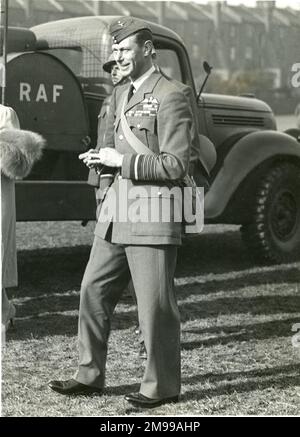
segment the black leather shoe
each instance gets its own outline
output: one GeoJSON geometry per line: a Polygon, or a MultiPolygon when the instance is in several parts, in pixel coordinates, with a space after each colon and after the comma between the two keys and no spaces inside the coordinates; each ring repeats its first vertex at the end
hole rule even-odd
{"type": "Polygon", "coordinates": [[[95,387],[90,386],[80,383],[73,379],[68,379],[70,380],[61,381],[53,380],[55,381],[50,381],[48,385],[53,390],[61,394],[68,395],[87,395],[95,393],[102,394],[103,394],[103,389],[102,389],[95,387]]]}
{"type": "Polygon", "coordinates": [[[175,396],[167,398],[161,399],[155,399],[149,398],[139,393],[133,393],[125,396],[125,400],[132,404],[133,406],[141,408],[154,408],[160,406],[164,404],[173,403],[177,403],[179,400],[179,396],[175,396]]]}

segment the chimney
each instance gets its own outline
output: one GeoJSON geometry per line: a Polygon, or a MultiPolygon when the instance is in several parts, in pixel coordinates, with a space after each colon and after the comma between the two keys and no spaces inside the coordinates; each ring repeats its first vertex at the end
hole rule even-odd
{"type": "Polygon", "coordinates": [[[270,32],[272,24],[272,19],[274,10],[276,7],[276,1],[265,1],[257,0],[256,2],[256,6],[260,9],[262,13],[261,16],[263,17],[266,31],[268,33],[270,32]]]}
{"type": "Polygon", "coordinates": [[[221,10],[222,6],[222,2],[220,1],[212,1],[211,4],[212,12],[215,28],[218,32],[219,31],[221,30],[222,12],[221,10]]]}

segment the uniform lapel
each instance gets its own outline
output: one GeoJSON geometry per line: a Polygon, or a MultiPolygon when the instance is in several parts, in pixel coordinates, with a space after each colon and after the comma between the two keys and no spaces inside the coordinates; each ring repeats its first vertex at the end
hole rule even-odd
{"type": "MultiPolygon", "coordinates": [[[[125,113],[138,104],[144,100],[145,94],[150,93],[152,92],[156,84],[161,77],[160,73],[156,71],[154,71],[145,81],[136,92],[130,100],[125,107],[125,113]]],[[[129,88],[128,86],[127,93],[128,93],[129,88]]]]}
{"type": "Polygon", "coordinates": [[[127,98],[128,92],[128,88],[126,88],[120,95],[118,99],[117,106],[115,124],[115,130],[116,130],[119,124],[120,119],[121,115],[121,113],[123,105],[124,99],[127,98]]]}

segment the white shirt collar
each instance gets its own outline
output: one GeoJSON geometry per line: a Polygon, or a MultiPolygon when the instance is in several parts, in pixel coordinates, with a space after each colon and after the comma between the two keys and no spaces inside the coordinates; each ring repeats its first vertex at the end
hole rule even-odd
{"type": "Polygon", "coordinates": [[[157,70],[153,64],[144,74],[134,81],[131,82],[136,90],[140,87],[145,80],[154,72],[157,70]]]}

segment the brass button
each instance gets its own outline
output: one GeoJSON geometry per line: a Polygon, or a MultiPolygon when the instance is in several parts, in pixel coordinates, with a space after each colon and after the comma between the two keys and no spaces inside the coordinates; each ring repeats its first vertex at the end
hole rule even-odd
{"type": "Polygon", "coordinates": [[[119,139],[122,140],[123,140],[124,136],[121,134],[120,136],[119,134],[119,139]]]}
{"type": "Polygon", "coordinates": [[[137,128],[139,128],[140,130],[141,125],[139,124],[137,124],[137,128]]]}

